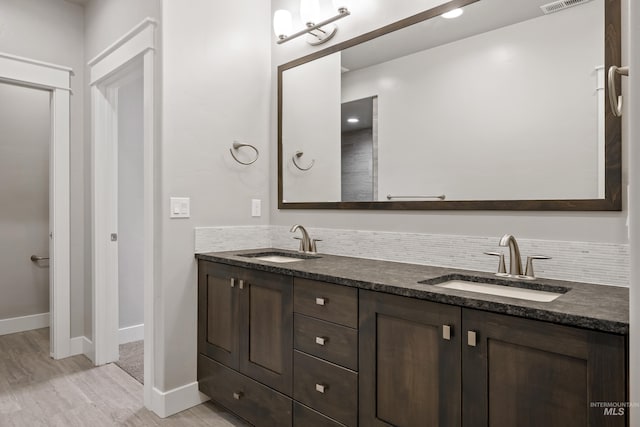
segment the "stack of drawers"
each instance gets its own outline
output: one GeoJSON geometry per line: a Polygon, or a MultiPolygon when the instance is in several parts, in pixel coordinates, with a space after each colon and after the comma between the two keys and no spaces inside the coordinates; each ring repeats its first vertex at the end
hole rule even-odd
{"type": "Polygon", "coordinates": [[[319,427],[357,426],[358,400],[358,289],[298,278],[294,278],[294,369],[293,374],[294,426],[319,427]]]}

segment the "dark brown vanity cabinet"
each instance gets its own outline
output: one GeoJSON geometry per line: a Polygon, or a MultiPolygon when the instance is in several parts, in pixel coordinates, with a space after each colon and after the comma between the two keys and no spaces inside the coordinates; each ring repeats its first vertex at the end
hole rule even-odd
{"type": "Polygon", "coordinates": [[[408,298],[367,291],[360,291],[360,337],[359,341],[360,385],[359,413],[361,426],[395,426],[399,427],[450,426],[459,426],[461,418],[461,372],[460,365],[461,308],[408,298]]]}
{"type": "Polygon", "coordinates": [[[621,336],[423,301],[361,290],[360,295],[360,426],[392,426],[403,427],[448,426],[481,427],[626,426],[627,415],[605,414],[604,408],[597,406],[597,402],[626,402],[625,338],[621,336]]]}
{"type": "Polygon", "coordinates": [[[200,387],[202,391],[252,423],[277,426],[291,425],[292,408],[290,396],[292,392],[293,300],[292,277],[199,260],[198,301],[198,344],[199,350],[198,375],[200,387]],[[276,410],[280,413],[276,418],[267,415],[276,410]],[[260,402],[259,406],[247,402],[260,402]],[[288,423],[282,424],[284,419],[288,419],[288,423]],[[280,414],[286,408],[285,415],[280,414]]]}
{"type": "Polygon", "coordinates": [[[293,396],[297,406],[294,410],[294,427],[344,426],[349,427],[358,427],[358,290],[354,288],[299,278],[294,278],[294,379],[293,396]]]}
{"type": "Polygon", "coordinates": [[[594,331],[338,285],[200,260],[198,287],[198,378],[200,391],[257,427],[439,427],[572,427],[622,427],[629,423],[625,408],[604,408],[602,404],[627,401],[627,345],[625,336],[594,331]]]}
{"type": "Polygon", "coordinates": [[[617,410],[606,414],[604,408],[596,406],[598,402],[627,402],[625,340],[623,336],[466,309],[462,312],[463,326],[462,364],[463,390],[463,423],[464,427],[499,426],[545,427],[626,426],[627,415],[617,410]]]}

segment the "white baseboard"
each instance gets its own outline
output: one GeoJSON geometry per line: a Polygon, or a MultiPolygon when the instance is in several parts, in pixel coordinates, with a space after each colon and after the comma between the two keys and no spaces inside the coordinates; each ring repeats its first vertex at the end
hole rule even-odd
{"type": "Polygon", "coordinates": [[[0,320],[0,335],[4,335],[48,327],[50,326],[50,317],[49,313],[42,313],[33,315],[11,318],[0,320]]]}
{"type": "Polygon", "coordinates": [[[83,354],[93,360],[93,342],[83,335],[79,337],[75,337],[70,339],[70,356],[78,355],[83,354]]]}
{"type": "Polygon", "coordinates": [[[139,324],[141,325],[136,325],[119,329],[119,344],[123,344],[136,341],[144,340],[144,324],[139,324]]]}
{"type": "Polygon", "coordinates": [[[207,396],[199,392],[198,386],[198,382],[194,382],[165,392],[163,392],[154,387],[152,395],[152,405],[151,409],[161,418],[165,418],[185,410],[209,400],[207,396]]]}

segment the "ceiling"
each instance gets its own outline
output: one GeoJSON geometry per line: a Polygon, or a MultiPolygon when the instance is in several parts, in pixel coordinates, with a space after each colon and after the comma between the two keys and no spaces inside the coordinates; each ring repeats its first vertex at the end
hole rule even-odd
{"type": "MultiPolygon", "coordinates": [[[[384,62],[455,41],[531,19],[544,16],[539,6],[552,2],[552,0],[480,0],[465,7],[463,16],[453,19],[445,19],[441,17],[436,17],[385,35],[342,51],[342,66],[351,71],[384,62]]],[[[570,13],[570,8],[555,13],[570,13]]]]}
{"type": "Polygon", "coordinates": [[[341,133],[364,129],[372,128],[373,122],[373,97],[369,97],[349,102],[342,103],[341,110],[341,133]],[[349,123],[348,118],[356,118],[360,121],[356,123],[349,123]]]}

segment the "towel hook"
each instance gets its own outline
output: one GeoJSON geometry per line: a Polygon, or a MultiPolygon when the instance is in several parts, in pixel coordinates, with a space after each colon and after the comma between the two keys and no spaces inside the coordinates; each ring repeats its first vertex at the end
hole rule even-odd
{"type": "Polygon", "coordinates": [[[608,73],[608,93],[612,112],[615,117],[622,117],[622,95],[616,95],[615,79],[615,75],[618,74],[622,76],[629,76],[629,67],[618,67],[614,65],[609,68],[608,73]]]}
{"type": "Polygon", "coordinates": [[[259,157],[259,153],[258,149],[254,146],[250,144],[238,143],[240,142],[234,141],[232,145],[232,148],[229,149],[230,152],[232,157],[239,163],[243,165],[250,165],[254,163],[259,157]],[[242,147],[248,147],[254,150],[255,152],[255,159],[249,162],[244,162],[240,160],[235,156],[234,151],[239,149],[242,147]]]}
{"type": "Polygon", "coordinates": [[[294,164],[299,170],[303,171],[307,171],[311,169],[314,165],[315,161],[315,159],[311,160],[311,162],[308,167],[302,167],[298,164],[296,159],[301,157],[304,153],[301,151],[296,151],[296,152],[293,157],[292,155],[292,160],[294,164]]]}

